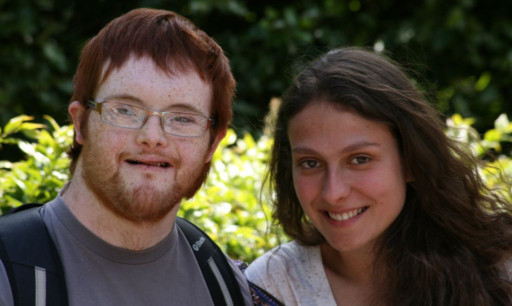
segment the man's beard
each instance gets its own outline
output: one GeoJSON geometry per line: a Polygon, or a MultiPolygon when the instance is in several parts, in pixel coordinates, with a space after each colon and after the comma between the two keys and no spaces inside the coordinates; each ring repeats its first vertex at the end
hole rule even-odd
{"type": "Polygon", "coordinates": [[[176,181],[172,186],[162,191],[153,186],[144,184],[132,186],[123,180],[119,171],[115,172],[111,177],[106,177],[104,170],[104,165],[98,162],[94,155],[84,151],[83,158],[82,176],[89,189],[95,194],[101,205],[106,208],[119,217],[130,221],[137,224],[152,224],[158,222],[168,214],[177,205],[179,205],[182,199],[192,197],[205,180],[210,167],[210,163],[205,164],[202,169],[194,169],[185,175],[180,176],[185,177],[186,181],[178,181],[176,176],[172,179],[176,181]]]}
{"type": "Polygon", "coordinates": [[[84,172],[84,179],[87,185],[96,195],[101,204],[119,217],[126,219],[134,223],[154,223],[159,221],[171,211],[175,206],[179,204],[183,196],[183,187],[177,184],[163,192],[156,190],[153,186],[144,186],[146,185],[129,187],[122,180],[118,172],[113,178],[103,181],[96,178],[91,179],[86,169],[84,172]]]}

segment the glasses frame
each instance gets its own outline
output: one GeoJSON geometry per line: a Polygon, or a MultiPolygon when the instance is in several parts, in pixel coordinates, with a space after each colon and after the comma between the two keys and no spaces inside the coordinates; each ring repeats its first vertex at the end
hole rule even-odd
{"type": "Polygon", "coordinates": [[[201,137],[209,128],[215,124],[215,119],[206,117],[202,115],[183,112],[155,111],[139,106],[121,102],[113,101],[105,100],[107,101],[102,101],[88,100],[88,106],[92,109],[98,112],[103,123],[122,128],[131,129],[140,129],[147,121],[150,116],[153,115],[159,116],[162,130],[166,133],[175,136],[179,137],[190,138],[201,137]],[[105,121],[102,114],[102,105],[107,102],[111,102],[123,105],[134,107],[145,111],[145,115],[144,119],[141,124],[137,127],[129,127],[117,125],[111,122],[105,121]],[[206,122],[206,126],[201,134],[192,136],[188,135],[182,135],[169,132],[165,130],[164,126],[164,114],[183,114],[201,117],[207,120],[206,122]]]}

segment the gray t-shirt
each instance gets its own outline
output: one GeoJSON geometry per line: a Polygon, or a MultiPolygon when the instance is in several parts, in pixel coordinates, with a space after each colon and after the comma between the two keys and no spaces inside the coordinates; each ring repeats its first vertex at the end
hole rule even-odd
{"type": "MultiPolygon", "coordinates": [[[[111,245],[99,238],[82,225],[74,216],[59,196],[43,207],[43,219],[58,250],[64,267],[70,305],[139,305],[143,306],[154,305],[213,305],[208,289],[193,253],[183,233],[175,226],[169,235],[155,246],[142,251],[131,251],[111,245]]],[[[0,305],[13,305],[12,296],[4,267],[0,264],[0,305]]],[[[244,277],[231,262],[243,293],[247,305],[252,305],[251,295],[244,277]]]]}

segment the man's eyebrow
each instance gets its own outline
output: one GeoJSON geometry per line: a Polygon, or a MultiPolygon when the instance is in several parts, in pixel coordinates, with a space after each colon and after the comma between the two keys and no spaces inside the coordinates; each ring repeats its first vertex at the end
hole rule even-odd
{"type": "MultiPolygon", "coordinates": [[[[188,112],[200,114],[207,116],[203,112],[192,104],[186,103],[179,103],[173,104],[165,108],[170,111],[184,112],[188,112]]],[[[128,94],[114,94],[108,96],[104,98],[100,102],[112,100],[120,100],[134,102],[139,105],[146,107],[143,100],[135,96],[128,94]]]]}
{"type": "Polygon", "coordinates": [[[188,112],[200,114],[208,117],[207,114],[203,114],[203,112],[192,104],[184,103],[177,103],[179,104],[174,104],[168,107],[171,111],[184,112],[188,112]]]}
{"type": "Polygon", "coordinates": [[[141,99],[135,96],[128,94],[115,94],[107,96],[106,97],[102,99],[102,101],[117,100],[128,100],[142,104],[143,102],[141,99]]]}

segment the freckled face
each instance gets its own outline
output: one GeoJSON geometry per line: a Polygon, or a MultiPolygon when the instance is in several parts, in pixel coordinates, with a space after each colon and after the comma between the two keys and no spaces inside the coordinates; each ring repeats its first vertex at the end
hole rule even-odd
{"type": "MultiPolygon", "coordinates": [[[[129,129],[113,126],[102,122],[99,112],[91,111],[81,154],[81,173],[86,184],[101,204],[119,216],[135,222],[151,222],[160,220],[188,194],[197,186],[217,144],[210,146],[210,133],[206,132],[203,136],[195,138],[186,138],[169,135],[163,131],[159,116],[150,116],[140,129],[129,129]]],[[[156,111],[169,111],[186,112],[211,117],[211,86],[202,81],[196,72],[167,74],[156,67],[150,59],[145,57],[138,59],[132,58],[119,69],[113,71],[99,87],[94,98],[97,101],[116,101],[144,107],[156,111]]]]}
{"type": "Polygon", "coordinates": [[[327,102],[313,102],[289,121],[288,134],[292,151],[293,179],[296,193],[303,209],[315,226],[331,246],[339,252],[355,251],[373,246],[375,241],[397,217],[403,208],[406,192],[406,182],[397,143],[387,126],[381,123],[365,119],[354,112],[339,110],[327,102]]]}

